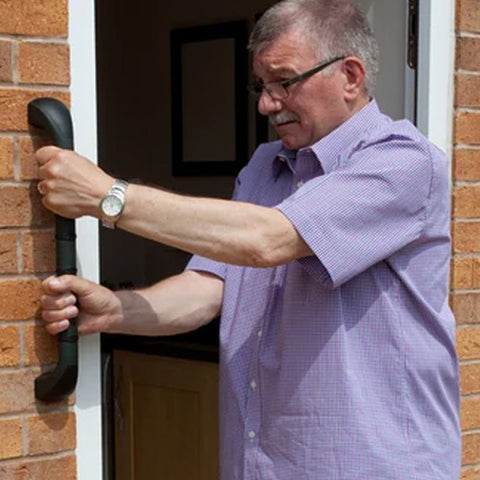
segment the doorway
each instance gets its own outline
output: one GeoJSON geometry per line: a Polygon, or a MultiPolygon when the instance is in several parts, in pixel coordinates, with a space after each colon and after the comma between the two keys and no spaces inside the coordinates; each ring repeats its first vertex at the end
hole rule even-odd
{"type": "MultiPolygon", "coordinates": [[[[199,2],[195,0],[146,0],[134,5],[124,0],[118,0],[114,6],[99,0],[96,4],[99,165],[115,176],[148,184],[158,184],[165,188],[192,195],[230,198],[235,175],[174,175],[172,165],[173,148],[171,54],[171,31],[243,21],[248,32],[258,15],[271,4],[271,0],[245,0],[241,2],[210,0],[199,2]]],[[[174,429],[174,422],[162,432],[153,429],[139,415],[144,411],[137,406],[155,401],[160,405],[167,405],[176,394],[168,393],[162,379],[171,386],[171,371],[161,367],[162,362],[175,369],[177,378],[187,378],[190,369],[205,367],[207,377],[214,377],[218,357],[216,322],[197,332],[173,338],[148,338],[124,336],[103,336],[102,341],[102,354],[104,361],[104,422],[106,462],[104,476],[106,480],[120,480],[126,469],[120,461],[129,458],[127,478],[142,480],[158,477],[158,472],[150,470],[152,477],[148,477],[146,463],[155,457],[156,440],[150,437],[155,433],[169,436],[168,428],[174,429]],[[125,447],[122,443],[126,430],[131,443],[125,447]],[[148,369],[150,380],[141,375],[148,369]],[[122,399],[127,390],[127,405],[122,399]],[[161,390],[167,397],[157,397],[161,390]],[[177,366],[172,367],[171,361],[177,361],[177,366]],[[139,451],[146,454],[140,458],[139,451]]],[[[394,118],[415,118],[415,69],[407,64],[407,43],[413,20],[409,13],[410,0],[358,0],[370,19],[379,39],[382,69],[379,76],[376,97],[382,109],[394,118]]],[[[190,255],[175,249],[136,237],[126,232],[102,229],[100,236],[101,282],[115,289],[145,286],[181,271],[190,255]]],[[[254,105],[251,100],[247,107],[247,155],[253,152],[260,129],[254,105]]],[[[203,89],[192,93],[192,99],[207,94],[203,89]]],[[[173,390],[194,391],[184,387],[172,386],[173,390]]],[[[198,421],[212,413],[196,414],[198,421]]],[[[190,428],[196,429],[194,416],[190,428]]],[[[172,479],[182,480],[172,472],[172,479]]],[[[193,405],[186,399],[184,405],[193,405]]]]}

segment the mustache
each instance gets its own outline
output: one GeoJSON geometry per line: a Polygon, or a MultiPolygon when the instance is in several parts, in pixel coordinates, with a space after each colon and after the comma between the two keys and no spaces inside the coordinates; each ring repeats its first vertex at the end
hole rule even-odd
{"type": "Polygon", "coordinates": [[[299,121],[299,119],[297,115],[290,113],[280,113],[273,115],[269,115],[269,121],[273,126],[281,124],[286,123],[297,121],[299,121]]]}

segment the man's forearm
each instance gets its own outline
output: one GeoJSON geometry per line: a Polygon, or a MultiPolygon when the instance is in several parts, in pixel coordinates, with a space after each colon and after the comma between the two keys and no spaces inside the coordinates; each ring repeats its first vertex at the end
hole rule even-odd
{"type": "MultiPolygon", "coordinates": [[[[248,203],[208,198],[187,197],[140,185],[129,185],[126,191],[126,201],[125,208],[117,223],[119,227],[133,233],[186,251],[230,264],[260,267],[269,267],[283,264],[313,254],[288,219],[279,210],[248,203]]],[[[42,194],[42,204],[55,213],[68,218],[77,218],[86,214],[101,218],[101,200],[114,183],[114,179],[88,160],[73,152],[55,147],[44,147],[35,154],[40,166],[38,172],[41,180],[38,185],[42,194]]]]}
{"type": "Polygon", "coordinates": [[[180,249],[216,260],[232,264],[266,267],[289,262],[294,259],[311,254],[309,249],[284,215],[275,209],[246,203],[215,199],[182,196],[143,186],[129,185],[127,192],[127,198],[125,210],[118,222],[119,227],[131,232],[180,249]]]}
{"type": "Polygon", "coordinates": [[[223,280],[208,273],[188,271],[179,275],[171,277],[143,290],[121,291],[115,293],[121,304],[121,314],[109,324],[108,333],[117,333],[139,335],[173,335],[190,331],[196,329],[212,320],[219,315],[223,293],[223,280]]]}

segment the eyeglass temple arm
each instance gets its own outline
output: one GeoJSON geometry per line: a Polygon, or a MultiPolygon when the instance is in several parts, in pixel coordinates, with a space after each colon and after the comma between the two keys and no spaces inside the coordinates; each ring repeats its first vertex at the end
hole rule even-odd
{"type": "Polygon", "coordinates": [[[326,68],[332,64],[342,59],[346,58],[345,54],[344,56],[340,56],[332,58],[332,59],[318,65],[310,70],[292,78],[279,82],[284,88],[291,86],[291,85],[311,76],[320,71],[326,68]]]}

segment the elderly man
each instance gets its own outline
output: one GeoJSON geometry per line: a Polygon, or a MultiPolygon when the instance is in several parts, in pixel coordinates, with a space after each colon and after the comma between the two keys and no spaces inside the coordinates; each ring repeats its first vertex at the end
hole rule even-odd
{"type": "Polygon", "coordinates": [[[407,121],[394,122],[380,112],[371,95],[376,73],[376,43],[364,17],[350,0],[284,0],[267,11],[256,26],[250,41],[257,83],[250,88],[258,97],[259,112],[269,116],[281,140],[260,146],[237,178],[234,201],[187,197],[115,180],[87,160],[51,146],[37,152],[44,206],[66,217],[95,216],[106,223],[195,254],[185,272],[140,291],[115,293],[83,279],[68,276],[44,281],[43,316],[50,334],[62,331],[77,314],[76,298],[80,304],[79,331],[167,335],[192,330],[221,314],[220,412],[222,480],[458,480],[459,468],[458,381],[454,337],[454,319],[446,301],[450,255],[448,160],[407,121]]]}

